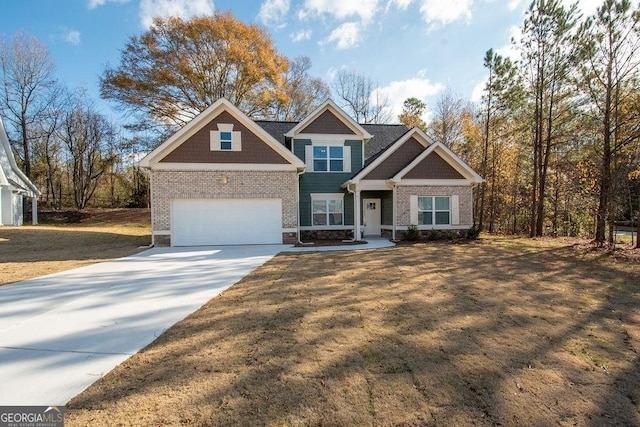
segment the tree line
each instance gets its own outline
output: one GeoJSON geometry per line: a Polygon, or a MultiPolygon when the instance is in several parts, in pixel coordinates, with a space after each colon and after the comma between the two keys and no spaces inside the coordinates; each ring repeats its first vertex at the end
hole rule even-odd
{"type": "Polygon", "coordinates": [[[127,121],[119,124],[98,111],[83,89],[69,89],[54,78],[55,67],[44,46],[22,32],[0,46],[0,76],[2,80],[0,110],[18,158],[28,176],[43,189],[43,203],[58,209],[70,206],[80,210],[90,205],[145,206],[148,183],[135,160],[221,97],[226,97],[252,118],[287,121],[299,121],[330,96],[360,123],[400,122],[419,127],[450,148],[486,179],[475,191],[475,223],[484,231],[531,235],[591,235],[600,244],[613,241],[616,220],[632,220],[639,212],[640,182],[639,150],[640,124],[639,58],[640,11],[627,0],[604,0],[593,16],[582,16],[576,5],[567,8],[558,0],[532,0],[520,27],[520,35],[511,41],[518,59],[488,49],[483,60],[488,75],[480,103],[468,102],[447,88],[430,107],[418,98],[408,98],[399,117],[389,115],[389,102],[377,84],[357,70],[340,69],[331,86],[310,74],[311,62],[308,57],[288,58],[277,51],[269,34],[259,26],[240,22],[227,12],[185,20],[177,17],[156,18],[149,30],[131,37],[121,52],[119,64],[105,68],[100,79],[100,94],[126,115],[127,121]],[[423,119],[426,110],[431,111],[428,123],[423,119]]]}
{"type": "Polygon", "coordinates": [[[627,0],[604,0],[593,16],[582,16],[575,4],[566,8],[560,0],[533,0],[529,6],[517,37],[510,42],[518,55],[516,60],[489,49],[483,60],[488,74],[481,102],[476,105],[465,102],[450,91],[442,92],[434,107],[432,121],[426,124],[419,119],[427,106],[416,98],[406,100],[400,119],[407,124],[421,126],[435,139],[450,147],[484,177],[485,181],[475,192],[475,220],[478,227],[486,231],[530,235],[593,236],[598,244],[613,243],[617,222],[640,220],[640,11],[627,0]]]}

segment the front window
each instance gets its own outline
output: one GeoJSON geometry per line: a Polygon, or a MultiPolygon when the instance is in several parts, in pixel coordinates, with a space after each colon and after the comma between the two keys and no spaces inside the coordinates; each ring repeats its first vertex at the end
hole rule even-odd
{"type": "Polygon", "coordinates": [[[312,223],[314,226],[331,225],[343,225],[343,200],[339,199],[312,199],[312,223]]]}
{"type": "Polygon", "coordinates": [[[450,224],[451,213],[450,206],[450,197],[430,197],[418,197],[418,225],[446,225],[450,224]]]}
{"type": "Polygon", "coordinates": [[[341,146],[313,146],[313,167],[315,172],[324,172],[328,171],[335,172],[342,172],[344,169],[344,148],[341,146]]]}

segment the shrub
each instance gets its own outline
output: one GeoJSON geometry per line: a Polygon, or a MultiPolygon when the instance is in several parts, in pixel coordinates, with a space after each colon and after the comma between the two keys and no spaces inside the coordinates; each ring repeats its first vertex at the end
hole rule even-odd
{"type": "Polygon", "coordinates": [[[409,225],[402,237],[403,240],[411,241],[415,241],[419,240],[420,236],[420,232],[417,227],[418,226],[411,224],[413,225],[409,225]]]}
{"type": "Polygon", "coordinates": [[[477,226],[473,225],[467,232],[467,238],[471,240],[476,240],[478,239],[480,234],[480,230],[477,226]]]}

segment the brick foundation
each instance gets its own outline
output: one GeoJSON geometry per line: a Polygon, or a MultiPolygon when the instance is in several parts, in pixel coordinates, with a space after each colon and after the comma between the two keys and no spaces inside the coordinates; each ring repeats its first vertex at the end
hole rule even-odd
{"type": "Polygon", "coordinates": [[[353,239],[353,230],[301,230],[300,234],[301,236],[301,241],[318,240],[348,240],[353,239]]]}

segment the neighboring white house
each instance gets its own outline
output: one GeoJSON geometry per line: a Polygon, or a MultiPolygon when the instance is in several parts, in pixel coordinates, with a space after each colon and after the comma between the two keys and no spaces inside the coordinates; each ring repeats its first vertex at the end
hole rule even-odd
{"type": "Polygon", "coordinates": [[[41,193],[37,188],[18,167],[12,152],[8,138],[1,119],[0,120],[0,225],[17,226],[22,225],[23,221],[23,201],[24,197],[32,199],[32,220],[33,224],[37,224],[37,199],[41,193]]]}

